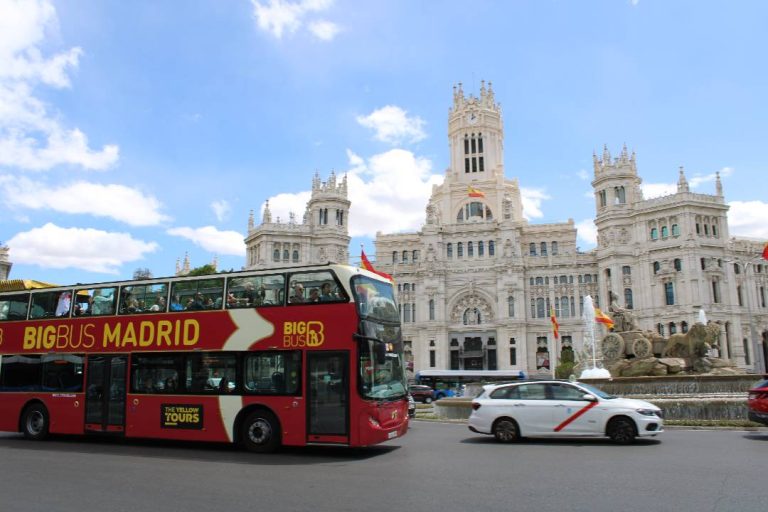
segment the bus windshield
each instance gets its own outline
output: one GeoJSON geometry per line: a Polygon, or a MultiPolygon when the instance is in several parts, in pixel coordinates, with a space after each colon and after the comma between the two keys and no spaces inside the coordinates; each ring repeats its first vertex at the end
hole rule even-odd
{"type": "Polygon", "coordinates": [[[378,281],[362,276],[356,276],[354,282],[355,300],[361,320],[360,325],[361,336],[360,337],[359,364],[361,393],[365,398],[378,399],[400,399],[406,395],[407,386],[400,321],[391,283],[378,281]]]}

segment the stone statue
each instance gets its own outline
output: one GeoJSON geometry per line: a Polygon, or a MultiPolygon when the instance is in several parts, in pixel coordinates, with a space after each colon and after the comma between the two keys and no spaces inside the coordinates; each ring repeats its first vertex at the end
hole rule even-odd
{"type": "Polygon", "coordinates": [[[665,357],[672,355],[680,357],[696,357],[701,358],[706,357],[711,348],[718,345],[720,332],[720,326],[714,322],[710,322],[705,325],[699,322],[695,323],[686,334],[675,333],[670,336],[661,356],[665,357]]]}
{"type": "Polygon", "coordinates": [[[633,313],[629,310],[618,305],[618,297],[615,293],[610,292],[611,303],[609,307],[609,311],[614,321],[614,332],[622,332],[638,330],[637,321],[633,313]]]}

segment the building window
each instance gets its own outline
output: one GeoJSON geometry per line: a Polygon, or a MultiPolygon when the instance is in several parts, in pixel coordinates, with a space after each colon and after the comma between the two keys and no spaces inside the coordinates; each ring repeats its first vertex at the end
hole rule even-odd
{"type": "Polygon", "coordinates": [[[747,338],[743,338],[743,345],[745,364],[748,366],[752,364],[751,362],[750,355],[748,339],[747,338]]]}
{"type": "Polygon", "coordinates": [[[436,367],[436,356],[435,351],[436,350],[432,349],[429,352],[429,366],[432,368],[436,367]]]}
{"type": "Polygon", "coordinates": [[[412,260],[413,262],[417,262],[418,261],[419,251],[417,250],[413,250],[412,253],[412,260]]]}
{"type": "Polygon", "coordinates": [[[453,248],[452,243],[447,243],[446,248],[447,254],[447,258],[452,259],[453,257],[453,248]]]}
{"type": "Polygon", "coordinates": [[[735,274],[740,274],[741,272],[741,271],[740,267],[738,263],[735,263],[734,266],[734,270],[735,274]]]}
{"type": "Polygon", "coordinates": [[[622,274],[625,275],[631,275],[631,267],[626,265],[622,267],[622,274]]]}
{"type": "Polygon", "coordinates": [[[660,271],[660,263],[658,262],[653,262],[653,273],[656,274],[660,271]]]}
{"type": "Polygon", "coordinates": [[[659,323],[657,325],[657,332],[660,334],[658,335],[664,336],[665,329],[664,325],[665,324],[659,323]]]}
{"type": "Polygon", "coordinates": [[[625,288],[624,293],[625,307],[628,309],[633,309],[633,294],[631,289],[629,288],[625,288]]]}
{"type": "Polygon", "coordinates": [[[408,263],[408,251],[402,251],[402,263],[408,263]]]}
{"type": "Polygon", "coordinates": [[[292,257],[294,263],[298,263],[299,261],[299,251],[294,249],[292,257]]]}
{"type": "Polygon", "coordinates": [[[742,287],[739,285],[736,290],[737,292],[737,297],[739,307],[745,305],[743,304],[742,287]]]}
{"type": "Polygon", "coordinates": [[[561,316],[564,318],[568,318],[570,310],[568,297],[563,296],[565,297],[562,297],[560,302],[561,310],[561,316]]]}
{"type": "Polygon", "coordinates": [[[290,254],[288,249],[284,249],[283,252],[283,260],[285,261],[289,261],[290,257],[290,254]]]}
{"type": "Polygon", "coordinates": [[[536,301],[536,317],[539,318],[546,318],[547,314],[546,316],[545,302],[544,298],[537,298],[536,301]]]}
{"type": "Polygon", "coordinates": [[[397,251],[393,251],[392,254],[392,263],[395,264],[396,264],[398,260],[397,255],[398,255],[397,251]]]}
{"type": "Polygon", "coordinates": [[[515,316],[515,301],[513,296],[508,296],[507,303],[508,301],[508,315],[511,319],[515,316]]]}
{"type": "Polygon", "coordinates": [[[656,227],[652,228],[650,234],[651,240],[657,240],[658,238],[658,231],[656,227]]]}
{"type": "Polygon", "coordinates": [[[669,333],[670,335],[675,334],[677,330],[676,325],[674,322],[670,322],[668,326],[669,328],[669,333]]]}
{"type": "Polygon", "coordinates": [[[668,230],[667,226],[662,226],[661,230],[661,234],[662,238],[667,238],[668,236],[668,230]]]}
{"type": "Polygon", "coordinates": [[[547,243],[545,242],[541,242],[540,246],[541,252],[541,256],[547,256],[547,243]]]}
{"type": "Polygon", "coordinates": [[[668,282],[664,284],[665,290],[665,295],[666,305],[674,305],[674,287],[672,282],[668,282]]]}
{"type": "Polygon", "coordinates": [[[484,256],[484,242],[482,241],[478,241],[478,256],[484,256]]]}
{"type": "Polygon", "coordinates": [[[673,224],[672,227],[672,236],[676,237],[680,235],[679,227],[678,224],[673,224]]]}
{"type": "Polygon", "coordinates": [[[705,236],[709,236],[709,225],[705,224],[704,227],[704,232],[705,236]]]}
{"type": "Polygon", "coordinates": [[[680,271],[682,270],[682,266],[681,259],[677,258],[675,259],[674,260],[674,268],[676,271],[680,271]]]}
{"type": "Polygon", "coordinates": [[[435,303],[434,299],[430,299],[429,302],[429,320],[435,320],[435,303]]]}
{"type": "Polygon", "coordinates": [[[473,242],[469,241],[471,242],[467,242],[467,253],[468,257],[470,257],[474,256],[474,249],[473,242]]]}
{"type": "Polygon", "coordinates": [[[686,333],[688,332],[688,323],[684,321],[682,322],[681,323],[681,332],[685,334],[686,333]]]}
{"type": "Polygon", "coordinates": [[[275,249],[273,253],[273,261],[278,262],[280,261],[280,251],[279,249],[275,249]]]}
{"type": "Polygon", "coordinates": [[[457,256],[458,258],[462,258],[463,256],[463,244],[462,242],[458,242],[457,245],[457,256]]]}
{"type": "Polygon", "coordinates": [[[535,256],[537,255],[536,248],[536,244],[534,243],[530,243],[529,246],[529,255],[531,256],[535,256]]]}
{"type": "Polygon", "coordinates": [[[717,227],[718,226],[714,225],[712,227],[712,233],[713,237],[717,237],[717,227]]]}
{"type": "Polygon", "coordinates": [[[558,255],[558,242],[554,241],[552,242],[551,243],[551,252],[553,256],[556,255],[558,255]]]}
{"type": "Polygon", "coordinates": [[[495,254],[495,242],[491,240],[492,241],[488,241],[488,250],[489,256],[494,256],[495,254]]]}
{"type": "Polygon", "coordinates": [[[607,204],[607,198],[606,191],[602,190],[598,192],[599,202],[600,207],[605,207],[607,204]]]}
{"type": "Polygon", "coordinates": [[[713,302],[716,303],[720,303],[720,296],[719,283],[717,280],[713,280],[712,283],[712,288],[713,302]]]}

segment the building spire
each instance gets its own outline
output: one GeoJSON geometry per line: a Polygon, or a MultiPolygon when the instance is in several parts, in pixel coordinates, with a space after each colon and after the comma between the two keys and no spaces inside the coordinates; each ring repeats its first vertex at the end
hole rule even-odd
{"type": "Polygon", "coordinates": [[[689,186],[686,178],[684,172],[683,166],[680,166],[679,168],[678,193],[685,192],[689,192],[689,186]]]}
{"type": "Polygon", "coordinates": [[[723,195],[723,190],[722,183],[720,177],[719,171],[717,171],[716,174],[716,195],[722,197],[723,195]]]}
{"type": "Polygon", "coordinates": [[[272,222],[272,218],[271,213],[269,206],[269,200],[266,200],[262,218],[262,224],[266,223],[270,223],[272,222]]]}
{"type": "Polygon", "coordinates": [[[254,213],[252,208],[249,213],[248,224],[248,231],[250,231],[254,229],[254,213]]]}

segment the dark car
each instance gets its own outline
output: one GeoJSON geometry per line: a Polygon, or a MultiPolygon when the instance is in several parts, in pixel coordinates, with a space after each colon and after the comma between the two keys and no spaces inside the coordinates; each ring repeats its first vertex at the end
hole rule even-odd
{"type": "Polygon", "coordinates": [[[413,397],[416,401],[421,402],[428,404],[433,401],[433,390],[431,387],[424,385],[411,385],[409,388],[409,392],[413,397]]]}
{"type": "Polygon", "coordinates": [[[748,418],[751,421],[768,425],[768,379],[764,379],[756,384],[749,392],[748,397],[748,418]]]}

